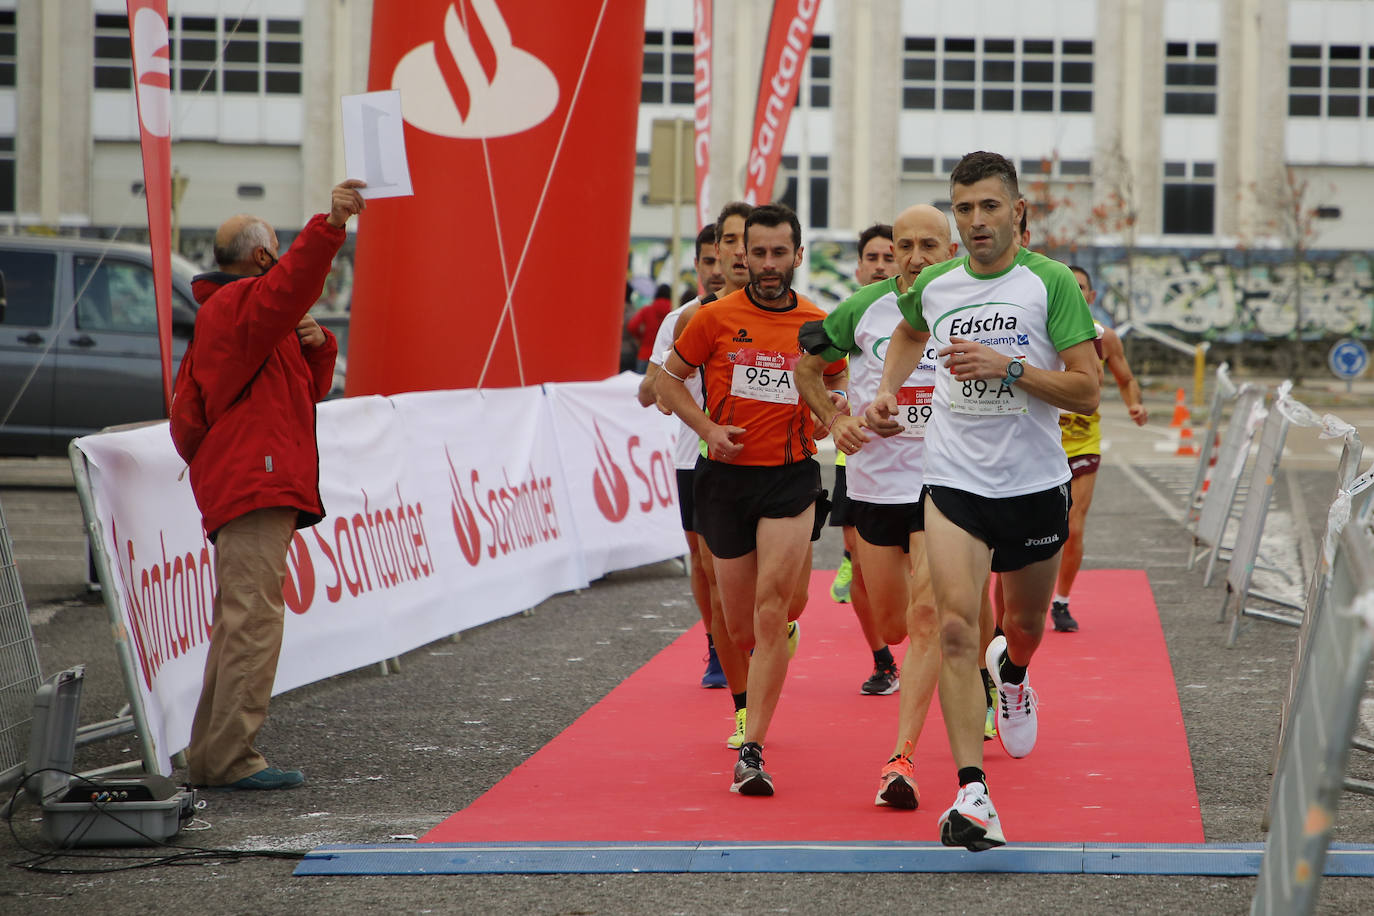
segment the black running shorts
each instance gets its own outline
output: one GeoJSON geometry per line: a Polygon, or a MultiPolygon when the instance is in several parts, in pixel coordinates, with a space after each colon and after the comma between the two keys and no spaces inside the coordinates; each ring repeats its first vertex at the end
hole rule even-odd
{"type": "Polygon", "coordinates": [[[694,504],[693,491],[694,469],[679,469],[675,471],[682,529],[686,532],[694,532],[693,520],[694,516],[694,504]]]}
{"type": "Polygon", "coordinates": [[[713,556],[728,559],[744,556],[756,549],[758,521],[763,518],[791,518],[801,514],[816,501],[821,492],[820,468],[815,460],[809,459],[782,466],[740,466],[727,464],[702,457],[698,461],[694,474],[694,530],[704,539],[713,556]]]}
{"type": "Polygon", "coordinates": [[[985,543],[992,549],[991,569],[995,572],[1010,572],[1053,556],[1061,549],[1068,536],[1068,512],[1071,502],[1069,483],[1065,483],[1044,491],[1009,498],[987,498],[949,487],[925,486],[923,493],[947,519],[985,543]]]}
{"type": "Polygon", "coordinates": [[[835,485],[831,503],[831,510],[828,524],[833,527],[845,527],[854,525],[852,506],[852,501],[847,494],[847,481],[846,466],[837,464],[834,468],[835,476],[835,485]]]}
{"type": "Polygon", "coordinates": [[[924,514],[922,502],[898,504],[877,504],[854,499],[851,503],[855,526],[860,537],[870,544],[885,547],[901,547],[903,551],[909,553],[910,545],[910,534],[924,531],[924,514]]]}

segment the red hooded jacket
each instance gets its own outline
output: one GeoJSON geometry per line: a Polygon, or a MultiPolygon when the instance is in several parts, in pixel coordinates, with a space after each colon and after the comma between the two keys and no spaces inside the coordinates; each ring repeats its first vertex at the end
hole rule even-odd
{"type": "MultiPolygon", "coordinates": [[[[187,355],[190,376],[202,400],[207,431],[190,458],[190,482],[207,532],[211,537],[226,523],[255,509],[288,506],[299,510],[297,528],[313,525],[325,516],[319,489],[319,463],[315,429],[315,404],[329,392],[338,346],[333,334],[324,328],[325,343],[314,349],[302,348],[294,328],[319,298],[334,257],[347,235],[319,214],[309,221],[277,264],[260,277],[243,277],[222,273],[203,274],[193,280],[193,292],[200,303],[191,351],[187,355]]],[[[172,436],[177,439],[175,404],[172,436]]]]}

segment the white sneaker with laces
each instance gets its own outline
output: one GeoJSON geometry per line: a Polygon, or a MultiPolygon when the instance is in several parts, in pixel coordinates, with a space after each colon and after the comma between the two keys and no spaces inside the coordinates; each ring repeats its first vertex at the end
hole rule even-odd
{"type": "Polygon", "coordinates": [[[1002,680],[999,668],[1001,660],[1006,655],[1006,638],[999,635],[992,640],[985,653],[986,667],[998,691],[997,725],[997,736],[1007,754],[1015,759],[1029,755],[1035,746],[1038,733],[1038,696],[1030,686],[1028,673],[1021,684],[1006,684],[1002,680]]]}
{"type": "Polygon", "coordinates": [[[947,846],[962,846],[974,852],[983,851],[1006,843],[997,813],[991,801],[985,784],[981,782],[972,782],[960,788],[954,804],[939,819],[941,843],[947,846]]]}

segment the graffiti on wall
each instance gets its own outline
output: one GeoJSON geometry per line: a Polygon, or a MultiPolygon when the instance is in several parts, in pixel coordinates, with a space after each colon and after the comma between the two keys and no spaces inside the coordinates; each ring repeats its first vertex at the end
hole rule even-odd
{"type": "MultiPolygon", "coordinates": [[[[1336,336],[1374,337],[1374,255],[1361,251],[1314,251],[1299,264],[1288,251],[1220,249],[1136,249],[1128,270],[1126,251],[1118,247],[1079,250],[1069,260],[1086,268],[1094,278],[1100,315],[1115,324],[1129,319],[1197,339],[1231,341],[1291,337],[1300,312],[1303,337],[1315,339],[1336,336]]],[[[809,295],[828,310],[854,291],[857,254],[854,241],[817,241],[810,245],[809,295]]],[[[647,301],[657,283],[670,282],[678,292],[695,283],[690,240],[682,246],[682,260],[675,278],[670,268],[670,252],[666,239],[640,238],[631,242],[629,269],[633,289],[647,301]]]]}

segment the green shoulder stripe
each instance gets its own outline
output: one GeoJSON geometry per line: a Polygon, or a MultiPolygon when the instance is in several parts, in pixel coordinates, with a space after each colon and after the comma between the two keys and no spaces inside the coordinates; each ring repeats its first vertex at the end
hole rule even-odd
{"type": "Polygon", "coordinates": [[[905,320],[917,331],[930,331],[923,315],[921,297],[925,288],[935,279],[955,269],[964,267],[966,256],[952,259],[923,269],[910,289],[898,297],[898,307],[905,320]]]}
{"type": "Polygon", "coordinates": [[[1051,342],[1057,351],[1062,351],[1078,343],[1096,338],[1096,330],[1087,304],[1072,272],[1066,265],[1035,252],[1025,252],[1023,264],[1041,280],[1047,290],[1047,329],[1051,342]]]}
{"type": "Polygon", "coordinates": [[[860,320],[872,303],[890,293],[895,293],[897,288],[895,278],[887,278],[863,287],[838,305],[824,320],[823,325],[831,344],[821,355],[828,361],[833,362],[856,351],[855,333],[860,320]]]}

